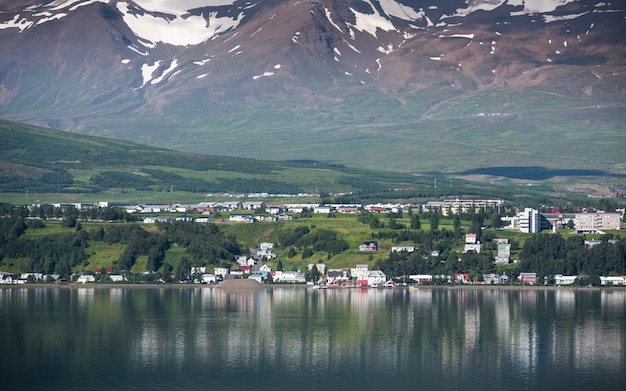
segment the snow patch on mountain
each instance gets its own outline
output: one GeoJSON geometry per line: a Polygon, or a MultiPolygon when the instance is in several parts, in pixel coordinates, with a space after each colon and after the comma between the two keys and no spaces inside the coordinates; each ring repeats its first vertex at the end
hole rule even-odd
{"type": "Polygon", "coordinates": [[[490,11],[504,4],[508,0],[470,0],[465,3],[469,6],[466,8],[458,8],[454,14],[445,16],[443,17],[464,17],[474,12],[482,10],[483,11],[490,11]]]}
{"type": "Polygon", "coordinates": [[[45,6],[50,8],[50,10],[55,11],[61,10],[70,6],[69,11],[74,11],[80,7],[100,2],[105,2],[107,1],[97,0],[80,1],[72,0],[63,0],[59,1],[54,1],[51,3],[49,3],[45,6]]]}
{"type": "Polygon", "coordinates": [[[170,73],[176,68],[178,64],[176,59],[174,59],[170,64],[170,66],[157,78],[150,81],[151,84],[157,84],[164,80],[166,76],[170,73]]]}
{"type": "Polygon", "coordinates": [[[423,11],[417,11],[410,7],[403,4],[401,4],[394,0],[380,0],[379,3],[384,13],[390,16],[409,21],[419,20],[423,19],[425,15],[423,11]]]}
{"type": "Polygon", "coordinates": [[[60,19],[68,15],[64,13],[59,13],[49,17],[40,19],[41,20],[37,21],[36,25],[40,25],[41,24],[49,21],[56,20],[60,19]]]}
{"type": "Polygon", "coordinates": [[[206,41],[218,34],[229,30],[237,26],[243,18],[243,13],[239,13],[236,19],[225,17],[217,17],[217,12],[210,12],[207,21],[202,16],[195,16],[175,17],[171,20],[147,14],[140,15],[130,13],[130,4],[123,2],[117,3],[117,8],[123,15],[124,21],[138,37],[154,42],[161,42],[179,46],[195,45],[206,41]]]}
{"type": "Polygon", "coordinates": [[[508,5],[519,7],[523,7],[523,11],[511,13],[511,15],[520,15],[538,13],[543,13],[556,11],[555,10],[559,7],[579,0],[507,0],[508,5]]]}
{"type": "Polygon", "coordinates": [[[234,0],[159,0],[134,0],[134,2],[144,9],[156,12],[160,12],[178,16],[184,15],[188,13],[188,10],[209,6],[217,6],[230,5],[234,4],[234,0]]]}
{"type": "Polygon", "coordinates": [[[451,35],[439,35],[439,38],[462,38],[473,39],[475,35],[473,34],[453,34],[451,35]]]}
{"type": "Polygon", "coordinates": [[[369,4],[374,11],[374,14],[369,14],[361,13],[350,7],[350,9],[355,16],[356,22],[354,25],[348,24],[361,32],[367,32],[377,38],[377,30],[380,29],[384,31],[397,31],[394,25],[386,18],[378,13],[376,9],[369,0],[363,0],[369,4]]]}
{"type": "Polygon", "coordinates": [[[136,45],[129,45],[127,47],[138,54],[142,56],[148,56],[149,54],[149,53],[144,51],[140,51],[139,49],[134,46],[136,45]]]}
{"type": "Polygon", "coordinates": [[[269,77],[274,75],[274,72],[265,72],[261,75],[256,75],[252,77],[254,81],[255,80],[256,80],[263,77],[269,77]]]}
{"type": "Polygon", "coordinates": [[[325,15],[329,22],[333,26],[340,32],[342,32],[341,28],[332,20],[332,16],[330,10],[325,7],[324,6],[325,15]]]}
{"type": "Polygon", "coordinates": [[[291,39],[293,43],[297,44],[298,42],[298,37],[302,34],[299,32],[295,32],[291,39]]]}
{"type": "Polygon", "coordinates": [[[351,49],[357,53],[361,54],[361,51],[360,51],[354,46],[350,43],[344,39],[342,37],[342,41],[351,49]]]}
{"type": "Polygon", "coordinates": [[[393,46],[392,44],[388,44],[386,47],[380,46],[376,49],[377,51],[382,53],[385,54],[391,54],[393,51],[393,46]]]}
{"type": "Polygon", "coordinates": [[[20,18],[20,14],[16,14],[13,19],[1,24],[0,25],[0,29],[18,28],[21,32],[28,28],[29,28],[35,23],[24,18],[20,18]]]}
{"type": "Polygon", "coordinates": [[[157,60],[153,65],[146,64],[148,63],[143,64],[141,68],[143,80],[142,86],[140,88],[144,87],[147,84],[152,80],[152,75],[155,70],[160,66],[161,60],[157,60]]]}
{"type": "Polygon", "coordinates": [[[148,48],[155,48],[157,45],[155,43],[143,40],[138,38],[138,42],[142,44],[144,46],[148,48]]]}
{"type": "Polygon", "coordinates": [[[577,14],[563,15],[543,15],[544,20],[548,23],[555,21],[570,20],[574,19],[589,13],[589,11],[588,11],[581,13],[577,14]]]}
{"type": "Polygon", "coordinates": [[[518,11],[514,11],[509,14],[512,16],[518,16],[554,12],[557,8],[579,0],[466,0],[467,7],[456,9],[455,13],[451,15],[445,15],[441,18],[458,17],[465,17],[477,11],[491,11],[501,6],[506,5],[522,9],[518,11]]]}

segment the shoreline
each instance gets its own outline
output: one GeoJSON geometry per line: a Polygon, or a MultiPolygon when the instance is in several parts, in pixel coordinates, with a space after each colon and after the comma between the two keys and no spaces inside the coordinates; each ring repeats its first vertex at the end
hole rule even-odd
{"type": "MultiPolygon", "coordinates": [[[[314,289],[312,285],[295,284],[289,285],[274,284],[270,285],[259,284],[258,286],[250,286],[248,283],[240,286],[229,286],[222,283],[214,284],[106,284],[90,283],[84,284],[80,283],[58,284],[33,283],[29,284],[12,284],[0,285],[0,290],[9,289],[35,289],[39,288],[48,289],[159,289],[167,290],[170,289],[218,289],[228,291],[253,291],[273,289],[314,289]]],[[[418,285],[416,286],[411,286],[412,290],[420,290],[424,291],[429,290],[518,290],[522,291],[527,290],[531,291],[544,290],[591,291],[599,291],[626,290],[626,287],[617,286],[601,287],[526,285],[450,285],[446,286],[438,285],[418,285]]],[[[343,291],[364,290],[382,291],[397,290],[409,290],[408,286],[406,287],[382,288],[372,288],[364,287],[352,288],[330,287],[320,290],[339,290],[343,291]]]]}

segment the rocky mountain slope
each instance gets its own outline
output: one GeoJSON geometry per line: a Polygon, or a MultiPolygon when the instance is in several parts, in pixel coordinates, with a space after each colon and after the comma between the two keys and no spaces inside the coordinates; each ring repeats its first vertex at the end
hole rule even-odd
{"type": "Polygon", "coordinates": [[[124,139],[195,152],[277,159],[315,159],[403,171],[454,171],[463,168],[536,165],[555,167],[590,167],[621,173],[620,156],[624,145],[626,40],[626,4],[581,0],[383,0],[303,1],[271,0],[190,0],[173,2],[162,0],[59,0],[48,3],[0,0],[0,117],[77,132],[124,139]],[[545,147],[557,139],[562,147],[545,147]]]}

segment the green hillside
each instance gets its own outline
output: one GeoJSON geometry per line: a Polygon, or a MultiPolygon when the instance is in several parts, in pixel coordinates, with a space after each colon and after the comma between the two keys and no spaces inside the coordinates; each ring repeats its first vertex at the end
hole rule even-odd
{"type": "Polygon", "coordinates": [[[390,200],[431,200],[446,197],[500,198],[526,206],[548,204],[560,206],[580,201],[580,205],[588,205],[587,194],[604,188],[602,195],[611,194],[624,187],[624,178],[604,175],[596,171],[578,173],[584,180],[572,184],[566,180],[552,181],[555,171],[517,167],[502,167],[503,173],[494,172],[468,171],[466,176],[470,181],[458,176],[430,173],[415,175],[385,171],[383,167],[378,171],[308,161],[292,162],[277,162],[179,152],[105,138],[86,136],[0,120],[0,201],[16,204],[28,204],[36,202],[72,202],[121,201],[172,203],[198,202],[221,197],[225,194],[265,193],[284,194],[315,193],[328,200],[352,202],[376,202],[390,200]],[[504,177],[516,169],[537,176],[540,180],[513,181],[504,177]]]}
{"type": "Polygon", "coordinates": [[[369,187],[384,190],[394,186],[407,186],[415,182],[409,175],[400,174],[373,173],[310,163],[294,164],[186,153],[148,147],[136,144],[51,130],[0,120],[0,136],[3,140],[0,146],[0,189],[5,196],[9,193],[43,193],[71,195],[81,194],[83,200],[94,194],[130,194],[152,198],[148,193],[164,193],[174,191],[180,193],[244,193],[257,192],[294,194],[308,192],[360,192],[369,187]]]}

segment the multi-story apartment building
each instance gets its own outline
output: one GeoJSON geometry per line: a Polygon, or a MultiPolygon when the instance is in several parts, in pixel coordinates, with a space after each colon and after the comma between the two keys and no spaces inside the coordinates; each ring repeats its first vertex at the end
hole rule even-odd
{"type": "Polygon", "coordinates": [[[574,222],[576,231],[583,232],[595,232],[601,230],[619,230],[621,226],[621,217],[619,213],[596,212],[590,213],[577,213],[574,222]]]}

